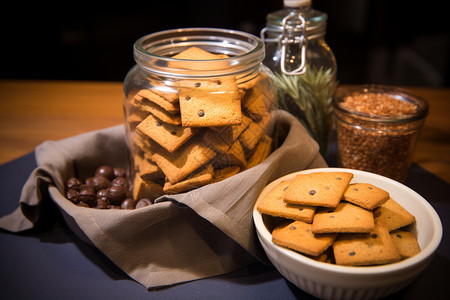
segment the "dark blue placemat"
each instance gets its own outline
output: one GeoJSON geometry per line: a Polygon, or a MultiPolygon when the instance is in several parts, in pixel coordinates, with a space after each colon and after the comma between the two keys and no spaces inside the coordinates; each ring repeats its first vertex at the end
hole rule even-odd
{"type": "MultiPolygon", "coordinates": [[[[54,217],[32,230],[18,234],[14,234],[0,230],[0,293],[2,299],[53,299],[72,298],[93,299],[98,297],[112,299],[136,299],[147,298],[170,299],[314,299],[305,293],[287,281],[271,266],[256,263],[231,273],[211,278],[186,283],[154,291],[147,291],[144,287],[132,280],[97,249],[82,242],[70,231],[55,209],[54,217]]],[[[450,268],[450,248],[448,231],[450,230],[450,203],[449,199],[450,185],[418,166],[412,165],[406,184],[420,194],[431,203],[440,216],[444,229],[444,237],[432,262],[420,277],[405,289],[389,297],[389,299],[444,299],[446,295],[447,275],[450,268]]],[[[0,189],[1,193],[0,216],[10,213],[17,207],[22,186],[36,165],[33,152],[18,159],[0,166],[0,189]]]]}

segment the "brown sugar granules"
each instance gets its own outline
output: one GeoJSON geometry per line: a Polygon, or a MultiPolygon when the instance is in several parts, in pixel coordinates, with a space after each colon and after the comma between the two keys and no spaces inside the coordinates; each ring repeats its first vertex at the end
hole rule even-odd
{"type": "Polygon", "coordinates": [[[386,93],[360,91],[347,94],[334,102],[335,110],[339,163],[341,167],[363,170],[383,175],[402,182],[406,177],[412,159],[412,155],[420,128],[424,120],[424,116],[420,118],[411,118],[420,111],[419,105],[415,100],[394,97],[386,93]]]}

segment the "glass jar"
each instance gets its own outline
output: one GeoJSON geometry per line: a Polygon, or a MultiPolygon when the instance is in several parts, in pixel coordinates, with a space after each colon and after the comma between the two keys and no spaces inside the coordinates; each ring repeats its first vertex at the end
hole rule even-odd
{"type": "Polygon", "coordinates": [[[163,194],[171,194],[183,192],[214,182],[251,167],[263,160],[270,153],[270,137],[266,131],[270,118],[275,95],[270,70],[262,65],[264,50],[262,40],[250,34],[231,30],[207,28],[187,28],[157,32],[140,38],[134,45],[134,57],[137,64],[128,73],[124,81],[124,110],[127,140],[130,151],[131,161],[129,170],[134,200],[144,197],[153,199],[163,194]],[[269,149],[265,156],[252,155],[259,146],[269,149]]]}
{"type": "Polygon", "coordinates": [[[265,43],[266,55],[264,62],[274,73],[274,77],[279,89],[278,107],[288,111],[299,119],[309,131],[312,136],[319,144],[322,155],[327,154],[332,124],[332,110],[331,101],[337,85],[336,78],[337,67],[335,56],[325,40],[327,14],[313,9],[310,0],[284,0],[285,7],[281,10],[268,14],[266,18],[266,26],[261,32],[261,37],[265,43]]]}
{"type": "Polygon", "coordinates": [[[412,94],[408,91],[397,87],[370,85],[340,87],[336,92],[333,102],[336,127],[339,165],[342,167],[368,171],[382,175],[402,182],[406,179],[408,171],[412,161],[412,157],[418,136],[428,111],[428,103],[423,99],[412,94]]]}

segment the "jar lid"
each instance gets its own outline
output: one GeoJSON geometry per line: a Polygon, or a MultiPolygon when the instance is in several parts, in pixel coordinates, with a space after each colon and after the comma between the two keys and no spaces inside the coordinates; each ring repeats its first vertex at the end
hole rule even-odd
{"type": "Polygon", "coordinates": [[[266,26],[269,32],[275,32],[281,34],[284,28],[283,23],[284,18],[291,13],[296,13],[300,14],[304,19],[306,23],[306,34],[309,40],[320,37],[324,36],[326,31],[326,25],[328,17],[326,13],[310,8],[300,10],[296,8],[292,7],[288,7],[281,10],[276,11],[267,15],[266,18],[266,26]]]}
{"type": "Polygon", "coordinates": [[[285,7],[290,7],[297,8],[303,6],[310,6],[311,4],[311,0],[284,0],[283,2],[285,7]]]}

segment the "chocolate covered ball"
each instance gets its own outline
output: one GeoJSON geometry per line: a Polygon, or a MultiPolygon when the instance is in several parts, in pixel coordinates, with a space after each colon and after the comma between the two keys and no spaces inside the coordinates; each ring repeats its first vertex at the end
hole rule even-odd
{"type": "Polygon", "coordinates": [[[95,175],[102,175],[109,179],[110,180],[114,179],[114,171],[112,167],[110,166],[104,165],[102,166],[101,166],[96,170],[95,175]]]}
{"type": "Polygon", "coordinates": [[[137,202],[135,207],[136,209],[139,208],[145,207],[151,205],[152,205],[152,201],[150,199],[146,198],[143,198],[141,199],[137,202]]]}
{"type": "Polygon", "coordinates": [[[135,207],[135,203],[133,199],[131,198],[126,198],[121,204],[121,209],[134,209],[135,207]]]}
{"type": "Polygon", "coordinates": [[[78,194],[78,198],[79,202],[82,202],[87,204],[92,207],[95,206],[96,206],[96,201],[97,199],[95,189],[91,186],[87,185],[82,185],[78,194]]]}
{"type": "Polygon", "coordinates": [[[103,209],[108,209],[110,208],[110,204],[108,200],[107,199],[97,198],[97,204],[96,208],[103,209]]]}
{"type": "Polygon", "coordinates": [[[126,177],[126,174],[125,169],[117,167],[115,167],[114,169],[113,167],[113,172],[115,177],[126,177]]]}
{"type": "Polygon", "coordinates": [[[114,186],[122,186],[127,189],[128,189],[129,186],[128,181],[126,178],[122,177],[116,177],[111,181],[111,185],[114,186]]]}
{"type": "Polygon", "coordinates": [[[94,185],[94,177],[87,177],[85,180],[84,185],[88,185],[93,187],[94,185]]]}
{"type": "Polygon", "coordinates": [[[96,191],[107,188],[111,185],[111,181],[106,177],[102,175],[96,175],[93,179],[93,185],[96,191]]]}
{"type": "Polygon", "coordinates": [[[112,186],[107,189],[107,197],[111,204],[114,205],[120,205],[123,200],[127,198],[128,194],[128,193],[127,189],[122,186],[112,186]]]}
{"type": "Polygon", "coordinates": [[[67,191],[66,196],[69,200],[75,204],[77,204],[79,202],[78,195],[78,191],[74,189],[73,190],[72,188],[67,191]]]}
{"type": "Polygon", "coordinates": [[[82,183],[79,179],[75,177],[72,177],[68,179],[67,184],[68,189],[71,189],[79,191],[79,189],[82,184],[82,183]]]}

